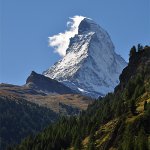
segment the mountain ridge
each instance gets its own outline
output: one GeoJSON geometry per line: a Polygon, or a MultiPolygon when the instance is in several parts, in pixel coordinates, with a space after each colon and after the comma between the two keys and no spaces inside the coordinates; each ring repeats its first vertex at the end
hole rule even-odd
{"type": "Polygon", "coordinates": [[[27,78],[25,86],[33,89],[41,91],[48,94],[74,94],[72,93],[76,94],[74,93],[78,94],[76,92],[72,90],[68,87],[61,83],[53,79],[51,79],[35,72],[36,71],[32,71],[29,77],[27,78]]]}
{"type": "Polygon", "coordinates": [[[30,76],[27,79],[26,84],[22,86],[7,84],[0,84],[0,121],[0,149],[3,150],[7,149],[8,145],[16,144],[20,143],[22,139],[30,135],[34,135],[43,129],[48,125],[57,121],[60,116],[65,116],[78,115],[82,110],[86,110],[89,104],[90,104],[94,101],[88,97],[83,96],[78,94],[59,82],[36,73],[37,72],[32,72],[30,76]]]}

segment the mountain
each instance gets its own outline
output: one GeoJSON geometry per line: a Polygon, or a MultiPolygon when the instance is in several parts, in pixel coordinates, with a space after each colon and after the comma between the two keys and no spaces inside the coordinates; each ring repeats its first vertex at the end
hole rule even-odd
{"type": "MultiPolygon", "coordinates": [[[[55,92],[56,93],[46,93],[41,90],[34,89],[26,85],[24,86],[20,86],[8,84],[0,84],[0,98],[2,98],[4,97],[10,100],[15,101],[20,99],[24,99],[25,101],[33,103],[38,105],[39,106],[48,108],[54,112],[60,115],[77,115],[80,111],[85,110],[86,110],[89,104],[93,102],[93,100],[88,97],[83,96],[78,94],[73,93],[59,94],[55,92]],[[72,112],[70,111],[71,109],[72,111],[72,112]]],[[[49,81],[49,78],[48,79],[49,81]]],[[[52,86],[51,87],[52,89],[52,86]]]]}
{"type": "Polygon", "coordinates": [[[91,19],[85,18],[80,22],[78,29],[78,33],[74,37],[70,39],[70,43],[66,51],[66,55],[49,69],[43,72],[43,75],[59,81],[74,90],[85,95],[90,96],[95,98],[101,96],[103,96],[109,92],[113,91],[115,86],[119,83],[119,76],[125,66],[127,65],[123,58],[115,53],[114,49],[115,49],[110,37],[107,32],[98,25],[91,19]]]}
{"type": "Polygon", "coordinates": [[[88,107],[89,108],[80,115],[68,118],[63,118],[54,124],[50,126],[36,136],[31,138],[26,139],[19,145],[11,149],[16,150],[29,149],[33,150],[35,149],[39,150],[43,149],[48,150],[64,149],[77,150],[81,149],[86,150],[150,150],[150,85],[150,46],[146,46],[137,50],[134,46],[130,52],[130,57],[128,66],[125,68],[120,76],[120,81],[119,85],[115,88],[115,92],[107,94],[105,97],[101,98],[88,107]]]}
{"type": "Polygon", "coordinates": [[[27,78],[25,86],[30,88],[33,89],[44,92],[44,93],[51,94],[69,94],[78,93],[72,90],[68,87],[61,83],[53,79],[51,79],[47,77],[43,76],[45,75],[37,74],[36,72],[32,71],[31,75],[27,78]]]}
{"type": "Polygon", "coordinates": [[[0,150],[5,150],[7,146],[20,143],[22,139],[30,135],[34,135],[38,133],[38,132],[42,130],[50,124],[56,122],[60,116],[65,116],[78,115],[82,110],[86,110],[89,104],[90,104],[94,101],[88,97],[77,94],[69,88],[55,80],[51,79],[39,74],[32,72],[28,78],[25,85],[21,86],[14,85],[8,84],[0,84],[0,150]]]}

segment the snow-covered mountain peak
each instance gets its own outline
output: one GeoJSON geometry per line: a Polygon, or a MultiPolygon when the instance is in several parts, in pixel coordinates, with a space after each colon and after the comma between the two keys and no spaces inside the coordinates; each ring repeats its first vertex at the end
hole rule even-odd
{"type": "Polygon", "coordinates": [[[66,51],[66,55],[62,59],[49,69],[43,73],[46,76],[59,81],[63,83],[67,86],[85,95],[93,97],[103,96],[109,92],[113,91],[114,87],[118,84],[119,80],[119,76],[122,71],[122,69],[126,66],[126,62],[120,56],[115,53],[114,49],[115,49],[110,37],[106,31],[98,25],[92,20],[85,17],[80,23],[78,29],[78,33],[74,37],[70,38],[70,43],[66,51]]]}
{"type": "MultiPolygon", "coordinates": [[[[77,33],[74,37],[70,38],[70,43],[67,50],[66,51],[67,54],[68,52],[69,51],[71,46],[78,41],[78,42],[86,40],[88,38],[89,38],[93,40],[95,42],[100,42],[100,43],[105,45],[105,48],[107,45],[106,52],[107,54],[108,52],[113,54],[114,53],[114,49],[115,49],[110,37],[106,31],[92,20],[93,19],[85,18],[80,22],[78,29],[78,35],[77,33]],[[92,38],[91,37],[91,35],[93,35],[92,38]]],[[[105,50],[103,49],[99,49],[100,51],[105,50]]],[[[72,47],[71,49],[73,50],[72,47]]]]}
{"type": "Polygon", "coordinates": [[[80,23],[78,29],[78,33],[79,35],[87,32],[97,32],[100,28],[100,26],[96,24],[93,20],[88,18],[84,18],[80,23]]]}

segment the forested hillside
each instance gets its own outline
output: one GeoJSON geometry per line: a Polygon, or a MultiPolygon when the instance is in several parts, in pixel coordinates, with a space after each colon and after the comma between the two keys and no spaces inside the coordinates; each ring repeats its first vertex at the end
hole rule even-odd
{"type": "Polygon", "coordinates": [[[38,105],[27,101],[23,99],[18,99],[12,100],[12,98],[4,97],[1,96],[0,99],[0,149],[2,150],[6,148],[9,145],[17,144],[17,143],[21,142],[21,140],[29,135],[33,134],[33,135],[45,128],[48,125],[53,122],[57,120],[58,116],[58,115],[51,110],[47,108],[38,106],[38,105]]]}
{"type": "MultiPolygon", "coordinates": [[[[25,86],[20,86],[8,84],[0,84],[0,150],[3,150],[9,145],[20,143],[22,139],[32,134],[37,134],[37,132],[41,131],[51,123],[57,120],[58,120],[58,116],[62,116],[77,115],[79,114],[81,110],[86,110],[89,104],[93,102],[93,100],[87,97],[77,94],[46,94],[38,90],[33,89],[25,86]]],[[[52,84],[50,88],[54,87],[53,86],[52,84]]]]}
{"type": "Polygon", "coordinates": [[[30,137],[25,139],[21,144],[16,147],[11,148],[14,150],[51,150],[72,149],[78,150],[83,149],[94,150],[98,149],[103,150],[148,150],[150,143],[150,47],[145,45],[144,49],[141,45],[138,45],[138,48],[132,46],[130,53],[129,65],[125,68],[120,76],[120,84],[115,88],[115,92],[107,94],[104,98],[99,99],[89,106],[88,110],[83,112],[80,116],[75,117],[63,118],[53,125],[51,125],[42,132],[34,137],[30,137]]]}

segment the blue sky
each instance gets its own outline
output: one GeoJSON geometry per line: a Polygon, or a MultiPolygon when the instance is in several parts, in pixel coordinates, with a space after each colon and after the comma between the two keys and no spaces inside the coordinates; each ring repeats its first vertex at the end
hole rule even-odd
{"type": "Polygon", "coordinates": [[[69,17],[72,17],[76,15],[82,15],[91,18],[106,30],[109,34],[116,48],[116,52],[122,56],[127,61],[130,47],[139,43],[148,45],[150,41],[150,0],[112,0],[77,0],[73,1],[69,0],[6,0],[0,0],[0,67],[0,82],[7,83],[16,84],[20,85],[24,84],[26,79],[32,70],[34,70],[39,73],[41,73],[47,69],[55,63],[60,57],[58,54],[53,52],[53,48],[48,47],[48,37],[58,33],[66,31],[66,23],[69,17]]]}

